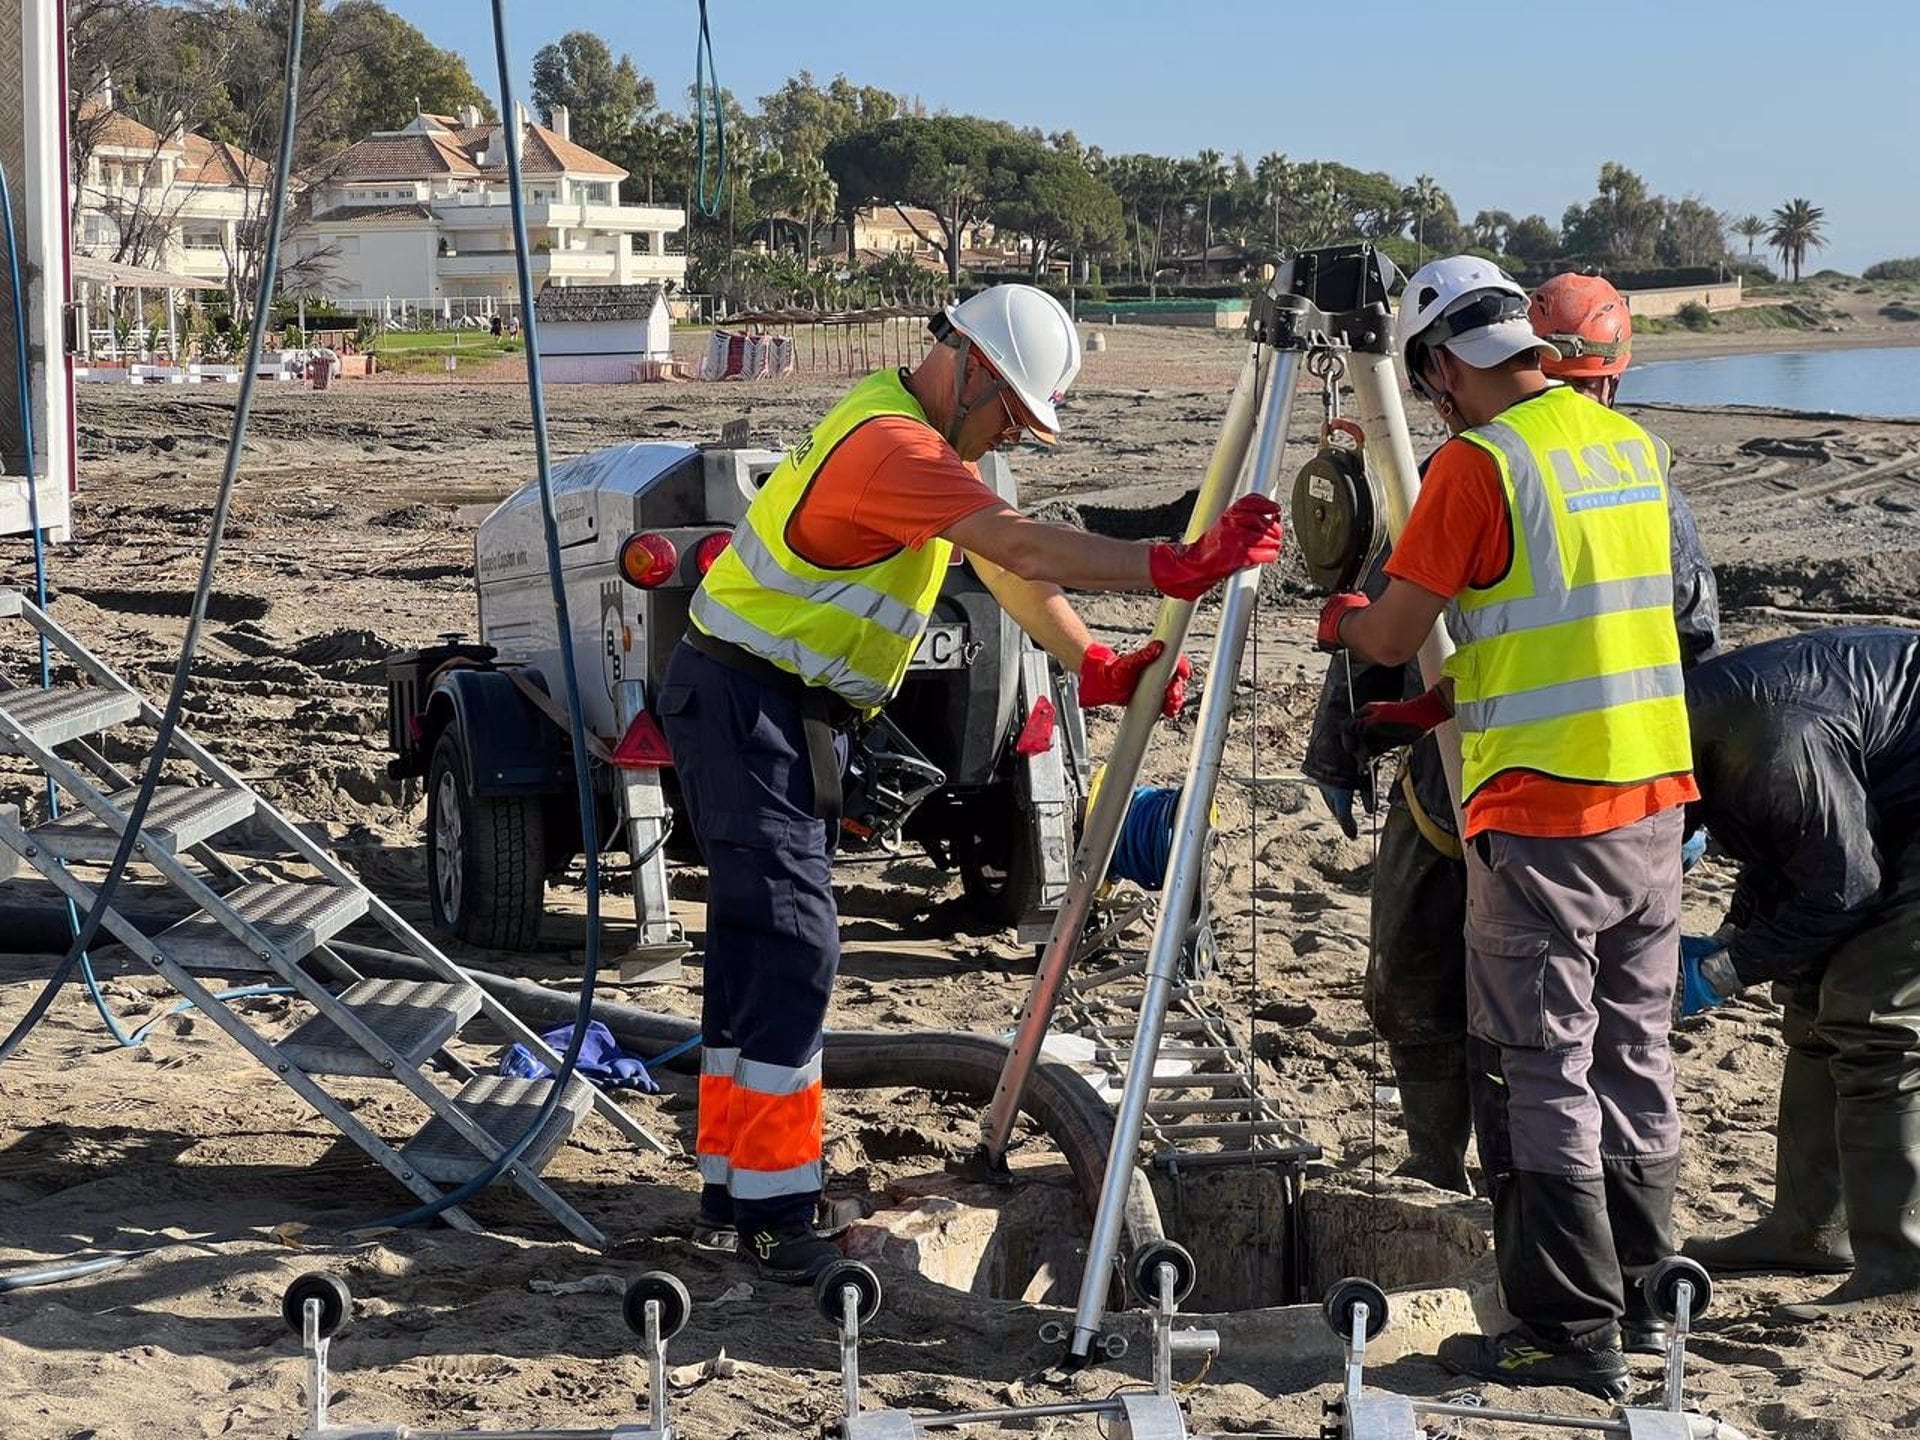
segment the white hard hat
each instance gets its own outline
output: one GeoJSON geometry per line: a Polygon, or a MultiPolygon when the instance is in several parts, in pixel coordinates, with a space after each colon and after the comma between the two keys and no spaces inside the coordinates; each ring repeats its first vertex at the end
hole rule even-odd
{"type": "Polygon", "coordinates": [[[1407,347],[1418,339],[1429,346],[1440,345],[1475,369],[1489,369],[1524,351],[1539,350],[1558,358],[1559,350],[1539,337],[1528,318],[1529,293],[1495,263],[1468,254],[1431,261],[1408,278],[1395,319],[1395,345],[1411,371],[1415,366],[1407,347]]]}
{"type": "Polygon", "coordinates": [[[951,327],[967,339],[1016,397],[1045,440],[1051,440],[1060,431],[1056,407],[1081,367],[1081,346],[1076,327],[1064,307],[1046,292],[1030,285],[1008,284],[991,287],[945,309],[951,327]]]}

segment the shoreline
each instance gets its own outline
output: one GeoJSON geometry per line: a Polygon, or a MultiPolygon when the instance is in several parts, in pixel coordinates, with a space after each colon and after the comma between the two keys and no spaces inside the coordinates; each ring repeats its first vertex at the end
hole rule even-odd
{"type": "Polygon", "coordinates": [[[1744,355],[1839,349],[1920,348],[1920,323],[1907,328],[1879,326],[1829,331],[1768,330],[1719,334],[1657,334],[1634,339],[1633,356],[1635,364],[1744,355]]]}

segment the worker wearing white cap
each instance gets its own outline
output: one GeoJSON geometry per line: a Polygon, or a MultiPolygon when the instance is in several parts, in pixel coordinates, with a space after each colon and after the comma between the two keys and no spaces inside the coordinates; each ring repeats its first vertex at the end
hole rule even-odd
{"type": "MultiPolygon", "coordinates": [[[[1054,444],[1061,426],[1058,406],[1081,366],[1079,335],[1060,303],[1033,286],[1007,285],[982,291],[934,318],[937,343],[915,369],[882,371],[859,383],[773,471],[694,597],[689,630],[671,660],[657,704],[709,874],[698,1152],[702,1229],[721,1245],[730,1232],[766,1279],[807,1282],[838,1254],[811,1226],[822,1185],[821,1035],[840,951],[830,871],[849,725],[887,704],[907,672],[956,549],[965,552],[1006,612],[1078,679],[1081,706],[1124,704],[1163,652],[1158,641],[1125,655],[1092,641],[1062,587],[1196,597],[1239,569],[1276,558],[1281,540],[1277,507],[1259,496],[1241,499],[1193,544],[1124,542],[1026,518],[981,480],[972,462],[1023,435],[1054,444]]],[[[1178,710],[1188,668],[1184,657],[1162,668],[1167,713],[1178,710]]]]}
{"type": "Polygon", "coordinates": [[[1408,375],[1454,434],[1429,460],[1418,500],[1386,566],[1389,582],[1379,599],[1336,594],[1321,616],[1321,643],[1388,664],[1411,658],[1443,612],[1456,648],[1443,686],[1393,709],[1416,733],[1451,716],[1460,730],[1465,843],[1468,1066],[1479,1152],[1491,1192],[1503,1300],[1519,1326],[1498,1336],[1453,1336],[1440,1347],[1441,1363],[1477,1378],[1622,1393],[1628,1381],[1621,1334],[1636,1318],[1627,1288],[1671,1248],[1670,1221],[1680,1142],[1668,1033],[1678,957],[1683,806],[1696,798],[1673,602],[1666,445],[1631,420],[1542,373],[1542,358],[1559,356],[1531,327],[1526,291],[1490,262],[1464,255],[1430,263],[1407,281],[1395,330],[1408,375]]]}

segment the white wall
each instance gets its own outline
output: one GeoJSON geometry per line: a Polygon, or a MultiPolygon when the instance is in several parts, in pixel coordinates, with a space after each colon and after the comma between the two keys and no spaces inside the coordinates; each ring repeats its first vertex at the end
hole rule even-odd
{"type": "Polygon", "coordinates": [[[632,362],[642,359],[665,359],[671,354],[670,322],[664,302],[657,302],[648,320],[585,322],[543,321],[538,325],[542,357],[618,357],[630,368],[632,362]]]}
{"type": "MultiPolygon", "coordinates": [[[[357,239],[357,246],[345,243],[329,262],[333,279],[323,287],[326,293],[344,298],[430,298],[440,294],[435,269],[438,240],[437,227],[429,220],[416,227],[369,226],[351,237],[339,236],[340,240],[357,239]]],[[[336,236],[320,233],[302,237],[300,247],[304,253],[334,243],[336,236]]]]}

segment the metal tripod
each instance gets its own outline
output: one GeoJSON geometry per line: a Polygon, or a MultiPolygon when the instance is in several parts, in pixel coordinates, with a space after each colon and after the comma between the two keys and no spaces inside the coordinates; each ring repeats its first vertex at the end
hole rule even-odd
{"type": "MultiPolygon", "coordinates": [[[[1315,354],[1339,356],[1355,394],[1366,459],[1383,484],[1390,535],[1398,537],[1418,492],[1417,474],[1392,358],[1388,300],[1393,268],[1368,245],[1305,252],[1287,264],[1250,316],[1251,346],[1187,534],[1196,535],[1239,493],[1277,494],[1295,386],[1302,361],[1315,354]]],[[[1172,850],[1145,969],[1146,981],[1066,1362],[1085,1364],[1098,1332],[1123,1220],[1128,1178],[1135,1164],[1169,1002],[1180,972],[1188,919],[1203,883],[1212,805],[1260,576],[1250,569],[1227,583],[1189,766],[1174,823],[1172,850]]],[[[1055,921],[983,1130],[983,1158],[1002,1164],[1023,1087],[1040,1050],[1069,967],[1077,956],[1096,890],[1104,878],[1152,724],[1157,673],[1146,677],[1127,712],[1100,795],[1085,826],[1071,889],[1055,921]]],[[[1164,604],[1154,637],[1168,640],[1168,664],[1191,618],[1191,605],[1164,604]]],[[[1419,654],[1427,683],[1438,681],[1449,647],[1438,624],[1419,654]]],[[[1449,724],[1439,738],[1453,792],[1458,795],[1458,735],[1449,724]]]]}

